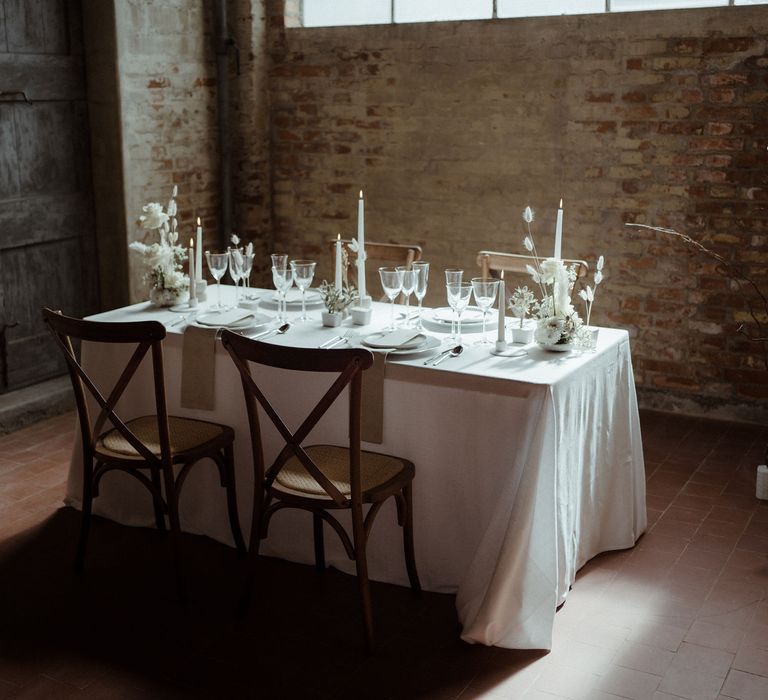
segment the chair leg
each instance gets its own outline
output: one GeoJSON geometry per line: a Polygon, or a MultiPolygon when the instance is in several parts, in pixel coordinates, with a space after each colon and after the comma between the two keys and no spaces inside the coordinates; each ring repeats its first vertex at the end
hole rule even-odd
{"type": "Polygon", "coordinates": [[[156,526],[158,531],[162,533],[166,532],[166,527],[162,496],[162,490],[160,474],[158,468],[152,467],[150,470],[152,483],[155,490],[153,494],[153,504],[156,526]]]}
{"type": "Polygon", "coordinates": [[[93,491],[93,478],[92,469],[85,469],[83,476],[83,487],[82,506],[80,535],[76,552],[74,567],[76,573],[81,573],[84,568],[84,563],[90,529],[92,511],[93,491]]]}
{"type": "Polygon", "coordinates": [[[361,600],[366,646],[369,653],[373,653],[375,647],[374,638],[373,618],[371,597],[367,566],[366,536],[363,522],[361,506],[352,506],[352,520],[356,567],[358,586],[361,600]]]}
{"type": "Polygon", "coordinates": [[[178,507],[178,499],[175,486],[175,481],[172,466],[168,465],[163,468],[165,487],[165,497],[170,527],[170,536],[168,540],[172,566],[176,582],[177,594],[181,604],[186,605],[188,601],[186,587],[181,567],[181,558],[180,554],[181,544],[181,531],[178,507]]]}
{"type": "Polygon", "coordinates": [[[419,596],[421,592],[421,588],[416,565],[414,547],[413,524],[412,483],[410,483],[403,488],[403,496],[405,504],[405,516],[403,524],[403,538],[405,558],[408,576],[412,590],[415,596],[419,596]]]}
{"type": "Polygon", "coordinates": [[[325,557],[324,544],[323,521],[319,515],[313,513],[313,529],[314,539],[315,561],[315,568],[318,573],[323,573],[325,570],[325,557]]]}
{"type": "Polygon", "coordinates": [[[235,483],[234,459],[232,446],[228,445],[224,450],[224,467],[226,483],[227,505],[230,525],[236,548],[241,556],[245,556],[247,551],[240,525],[237,501],[237,496],[235,483]]]}
{"type": "Polygon", "coordinates": [[[257,578],[257,574],[262,527],[262,514],[267,505],[263,500],[264,496],[260,484],[256,483],[254,487],[253,506],[251,528],[248,550],[245,580],[241,596],[237,608],[237,614],[243,617],[248,613],[253,589],[257,578]]]}

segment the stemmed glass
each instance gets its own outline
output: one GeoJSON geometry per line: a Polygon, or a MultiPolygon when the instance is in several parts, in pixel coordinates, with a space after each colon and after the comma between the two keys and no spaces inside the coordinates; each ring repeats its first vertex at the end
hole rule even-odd
{"type": "Polygon", "coordinates": [[[429,262],[418,261],[411,264],[415,274],[415,285],[414,289],[415,295],[418,301],[418,314],[415,328],[420,331],[423,330],[421,315],[422,315],[422,303],[427,291],[429,268],[429,262]]]}
{"type": "Polygon", "coordinates": [[[396,328],[394,310],[395,300],[402,288],[403,278],[402,270],[395,267],[380,267],[379,272],[381,284],[384,292],[391,303],[391,314],[390,325],[384,330],[393,330],[396,328]]]}
{"type": "Polygon", "coordinates": [[[245,272],[245,263],[244,256],[241,250],[235,248],[229,250],[230,257],[229,264],[229,272],[235,284],[235,306],[239,304],[240,294],[239,283],[241,279],[243,279],[245,272]]]}
{"type": "Polygon", "coordinates": [[[278,323],[283,323],[287,321],[287,306],[286,297],[288,290],[293,286],[293,272],[292,268],[286,267],[277,267],[273,266],[272,269],[273,282],[278,294],[278,312],[277,319],[278,323]]]}
{"type": "Polygon", "coordinates": [[[407,266],[399,266],[394,269],[402,273],[402,282],[401,291],[405,298],[405,303],[404,324],[407,328],[409,324],[409,299],[411,294],[413,293],[416,281],[415,271],[407,266]]]}
{"type": "Polygon", "coordinates": [[[244,295],[246,299],[251,300],[256,298],[256,296],[250,293],[250,281],[249,281],[255,256],[253,253],[246,253],[243,254],[244,261],[243,274],[242,278],[244,289],[244,295]]]}
{"type": "MultiPolygon", "coordinates": [[[[445,269],[445,279],[446,285],[453,284],[459,284],[462,282],[463,274],[463,270],[459,269],[445,269]]],[[[450,340],[456,340],[456,319],[455,308],[451,321],[451,333],[450,340]]]]}
{"type": "Polygon", "coordinates": [[[293,278],[296,285],[301,291],[302,295],[302,307],[301,316],[296,320],[301,321],[308,321],[309,317],[306,312],[305,296],[306,290],[311,284],[315,272],[316,262],[307,260],[295,260],[290,262],[291,267],[293,274],[293,278]]]}
{"type": "Polygon", "coordinates": [[[455,283],[446,285],[448,303],[457,315],[457,323],[456,344],[461,346],[461,315],[464,310],[468,306],[472,291],[472,285],[468,283],[455,283]]]}
{"type": "Polygon", "coordinates": [[[211,253],[205,250],[205,255],[208,268],[213,278],[216,280],[218,293],[217,294],[218,302],[210,308],[218,310],[222,310],[226,308],[222,303],[221,296],[221,287],[220,282],[227,270],[229,259],[229,252],[219,253],[211,253]]]}
{"type": "Polygon", "coordinates": [[[287,305],[286,298],[287,292],[293,284],[293,272],[291,268],[289,276],[288,271],[288,254],[271,254],[273,282],[277,291],[278,301],[278,320],[287,321],[287,305]]]}
{"type": "Polygon", "coordinates": [[[490,344],[490,340],[486,339],[486,316],[488,311],[495,301],[500,281],[495,279],[478,277],[471,280],[472,287],[477,305],[481,310],[483,322],[481,339],[474,344],[490,344]]]}

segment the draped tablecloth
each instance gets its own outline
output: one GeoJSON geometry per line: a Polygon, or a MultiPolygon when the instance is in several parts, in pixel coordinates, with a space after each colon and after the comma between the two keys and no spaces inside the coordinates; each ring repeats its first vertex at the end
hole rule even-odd
{"type": "MultiPolygon", "coordinates": [[[[631,547],[646,527],[644,464],[628,334],[623,330],[602,328],[595,352],[552,353],[531,345],[524,357],[491,356],[488,346],[468,346],[463,354],[434,368],[423,364],[423,358],[399,361],[388,358],[384,383],[382,445],[363,444],[364,448],[406,457],[415,463],[414,514],[417,566],[425,590],[454,593],[464,641],[505,647],[549,649],[555,608],[565,600],[578,568],[599,552],[631,547]]],[[[220,342],[215,353],[215,410],[187,410],[180,406],[182,337],[180,324],[170,328],[163,348],[169,413],[230,424],[236,431],[235,452],[239,508],[244,532],[249,532],[253,488],[250,439],[239,376],[220,342]]],[[[180,499],[182,529],[232,545],[224,495],[212,464],[191,470],[180,499]]],[[[93,512],[130,526],[154,525],[151,497],[133,478],[116,472],[104,479],[93,512]]],[[[372,580],[408,585],[394,503],[390,499],[377,519],[368,547],[369,570],[372,580]]],[[[304,417],[306,401],[319,398],[328,386],[328,376],[303,374],[300,382],[286,370],[258,369],[268,395],[277,395],[284,420],[295,428],[304,417]]],[[[302,563],[314,562],[311,515],[286,509],[274,517],[260,552],[302,563]]],[[[128,359],[127,349],[83,344],[84,365],[95,379],[115,377],[128,359]]],[[[123,419],[154,412],[150,364],[145,362],[120,406],[123,419]]],[[[347,438],[345,397],[324,418],[307,440],[344,444],[347,438]]],[[[294,325],[289,332],[269,342],[313,348],[339,331],[322,328],[318,320],[294,325]]],[[[90,317],[101,321],[160,320],[168,324],[179,316],[143,303],[90,317]]],[[[326,537],[327,564],[352,574],[355,569],[335,536],[326,537]]],[[[79,447],[75,447],[66,502],[78,508],[82,504],[79,447]]],[[[387,305],[375,304],[372,325],[352,329],[364,335],[389,321],[387,305]]],[[[277,433],[264,435],[268,463],[282,445],[277,433]]]]}

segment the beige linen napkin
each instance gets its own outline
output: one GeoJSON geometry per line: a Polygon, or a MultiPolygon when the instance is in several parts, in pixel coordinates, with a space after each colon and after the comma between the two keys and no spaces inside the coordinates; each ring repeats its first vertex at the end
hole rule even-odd
{"type": "Polygon", "coordinates": [[[213,410],[215,406],[215,355],[217,328],[202,328],[189,324],[184,331],[182,354],[181,392],[181,406],[185,408],[213,410]]]}
{"type": "Polygon", "coordinates": [[[383,400],[386,357],[387,353],[374,351],[373,355],[374,359],[373,365],[363,373],[362,390],[362,402],[361,437],[363,441],[378,444],[383,443],[383,400]]]}

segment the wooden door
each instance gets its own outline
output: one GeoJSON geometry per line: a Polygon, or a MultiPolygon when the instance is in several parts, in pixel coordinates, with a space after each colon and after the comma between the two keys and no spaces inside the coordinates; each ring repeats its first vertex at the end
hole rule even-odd
{"type": "Polygon", "coordinates": [[[0,0],[0,393],[25,386],[64,373],[59,355],[42,323],[40,309],[44,304],[74,315],[83,315],[97,310],[97,271],[82,42],[82,20],[79,0],[0,0]]]}

